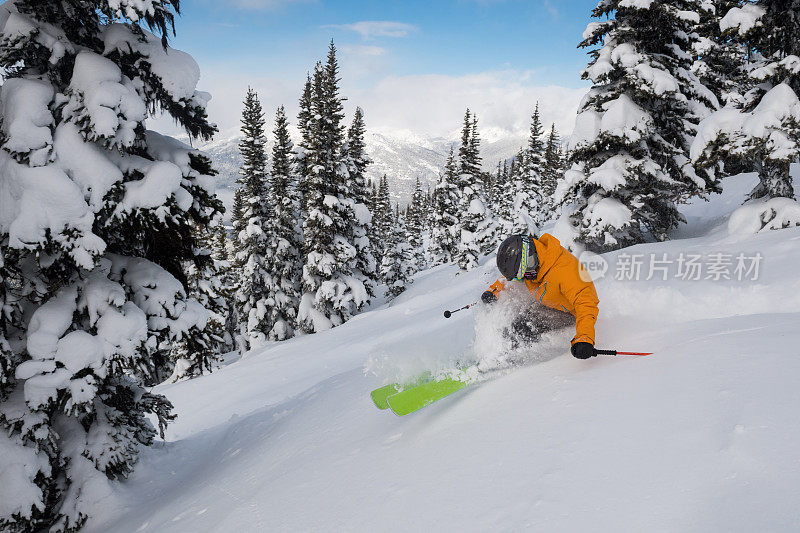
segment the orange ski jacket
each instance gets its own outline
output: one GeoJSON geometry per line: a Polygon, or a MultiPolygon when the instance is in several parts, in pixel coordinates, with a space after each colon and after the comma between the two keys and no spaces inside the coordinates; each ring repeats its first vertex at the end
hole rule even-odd
{"type": "MultiPolygon", "coordinates": [[[[567,312],[576,317],[576,335],[572,340],[572,344],[579,342],[595,343],[595,325],[599,311],[598,307],[599,301],[594,285],[576,257],[560,245],[559,240],[546,233],[537,239],[533,240],[539,260],[539,269],[536,279],[524,281],[533,297],[547,307],[567,312]]],[[[506,278],[500,278],[489,288],[496,295],[505,288],[506,278]]]]}

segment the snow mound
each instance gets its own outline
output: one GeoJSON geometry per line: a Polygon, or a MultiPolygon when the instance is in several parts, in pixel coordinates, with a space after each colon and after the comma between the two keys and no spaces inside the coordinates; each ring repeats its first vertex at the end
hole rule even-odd
{"type": "Polygon", "coordinates": [[[728,225],[728,230],[731,235],[750,235],[766,230],[784,229],[793,226],[800,226],[800,204],[793,199],[785,198],[773,198],[765,201],[753,201],[741,207],[731,214],[728,225]]]}

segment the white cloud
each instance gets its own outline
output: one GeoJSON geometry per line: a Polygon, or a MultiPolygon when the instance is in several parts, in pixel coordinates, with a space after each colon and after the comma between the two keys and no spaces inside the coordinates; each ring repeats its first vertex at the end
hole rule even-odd
{"type": "Polygon", "coordinates": [[[387,131],[404,130],[432,136],[448,136],[460,127],[460,122],[467,107],[478,114],[480,129],[493,137],[507,136],[524,137],[527,133],[532,112],[538,100],[543,121],[547,127],[553,122],[562,135],[572,131],[578,105],[586,90],[554,86],[537,85],[531,73],[512,70],[504,70],[457,76],[437,75],[387,76],[371,87],[347,92],[350,104],[356,104],[364,108],[368,127],[387,131]]]}
{"type": "Polygon", "coordinates": [[[377,46],[368,46],[348,45],[344,45],[341,49],[344,54],[358,56],[382,56],[388,52],[385,48],[377,46]]]}
{"type": "MultiPolygon", "coordinates": [[[[382,76],[374,83],[364,84],[353,76],[345,76],[341,94],[347,98],[345,105],[349,120],[355,107],[360,105],[365,111],[368,130],[390,133],[395,132],[412,133],[424,136],[450,136],[460,128],[464,112],[467,107],[478,114],[481,133],[486,140],[508,137],[524,138],[527,134],[533,110],[538,100],[546,129],[554,122],[561,135],[572,132],[578,104],[587,90],[550,85],[537,85],[534,73],[512,70],[500,70],[457,76],[435,74],[400,76],[394,75],[382,76]]],[[[305,77],[289,80],[271,77],[254,77],[245,73],[219,72],[211,76],[206,72],[199,86],[214,95],[208,107],[210,120],[220,125],[221,137],[229,136],[238,131],[243,97],[249,84],[257,90],[268,119],[268,131],[272,129],[271,121],[278,106],[284,104],[291,123],[296,121],[297,103],[305,77]]],[[[150,126],[169,133],[179,132],[170,120],[160,119],[150,126]]]]}
{"type": "Polygon", "coordinates": [[[397,38],[406,36],[410,33],[419,30],[416,26],[406,23],[391,21],[360,21],[355,23],[336,25],[327,25],[322,27],[347,30],[356,32],[364,39],[371,39],[377,37],[392,37],[397,38]]]}
{"type": "Polygon", "coordinates": [[[560,12],[554,3],[550,0],[543,0],[543,6],[553,18],[557,18],[560,16],[560,12]]]}

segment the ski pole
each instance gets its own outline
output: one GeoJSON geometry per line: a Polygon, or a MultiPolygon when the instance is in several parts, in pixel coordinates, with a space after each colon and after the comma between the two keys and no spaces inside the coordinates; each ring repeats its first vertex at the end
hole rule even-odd
{"type": "Polygon", "coordinates": [[[628,352],[613,350],[605,350],[595,349],[595,355],[607,355],[616,356],[620,355],[627,356],[644,356],[651,355],[653,352],[628,352]]]}
{"type": "Polygon", "coordinates": [[[453,315],[452,314],[462,310],[465,310],[477,305],[477,301],[473,303],[452,311],[448,310],[444,310],[444,316],[445,318],[449,318],[453,315]]]}

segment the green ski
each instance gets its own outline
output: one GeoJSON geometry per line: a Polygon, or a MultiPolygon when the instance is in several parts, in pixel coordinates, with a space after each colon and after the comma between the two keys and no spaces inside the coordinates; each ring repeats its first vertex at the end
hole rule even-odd
{"type": "Polygon", "coordinates": [[[374,403],[379,409],[384,410],[389,408],[389,405],[387,401],[388,397],[401,391],[399,384],[393,383],[376,389],[371,392],[371,397],[374,403]]]}
{"type": "Polygon", "coordinates": [[[392,395],[387,398],[387,402],[392,411],[399,416],[403,416],[414,412],[468,386],[470,381],[451,378],[446,378],[441,380],[431,381],[410,389],[392,395]]]}
{"type": "Polygon", "coordinates": [[[377,407],[382,410],[388,409],[389,405],[387,402],[388,397],[408,389],[412,388],[430,381],[432,381],[433,377],[429,371],[410,382],[405,384],[393,383],[376,389],[371,392],[371,397],[376,406],[377,407]]]}

